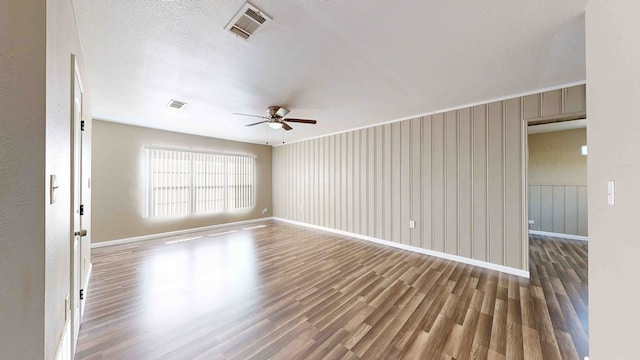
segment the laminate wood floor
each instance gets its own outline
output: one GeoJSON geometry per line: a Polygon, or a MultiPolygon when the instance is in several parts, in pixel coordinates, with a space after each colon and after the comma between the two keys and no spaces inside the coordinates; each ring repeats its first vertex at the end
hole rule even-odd
{"type": "Polygon", "coordinates": [[[588,352],[587,246],[585,242],[530,237],[530,262],[531,280],[359,240],[276,222],[266,222],[261,225],[231,228],[92,250],[93,271],[76,355],[77,359],[466,359],[582,359],[588,352]]]}

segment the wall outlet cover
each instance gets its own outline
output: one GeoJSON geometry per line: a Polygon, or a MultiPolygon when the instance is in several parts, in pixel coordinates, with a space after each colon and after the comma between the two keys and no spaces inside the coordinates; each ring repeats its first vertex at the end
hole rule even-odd
{"type": "Polygon", "coordinates": [[[608,204],[613,206],[614,204],[615,206],[615,182],[613,181],[608,181],[608,204]]]}
{"type": "Polygon", "coordinates": [[[536,223],[535,222],[534,220],[528,220],[528,224],[532,225],[536,223]]]}

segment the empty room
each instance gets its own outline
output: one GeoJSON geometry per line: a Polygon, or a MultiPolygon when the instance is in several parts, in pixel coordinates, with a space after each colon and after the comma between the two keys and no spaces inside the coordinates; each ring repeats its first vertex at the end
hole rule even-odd
{"type": "Polygon", "coordinates": [[[0,0],[0,171],[0,358],[18,359],[637,359],[634,324],[640,321],[636,280],[640,250],[637,244],[640,118],[631,108],[640,95],[639,4],[621,0],[519,1],[257,1],[0,0]]]}

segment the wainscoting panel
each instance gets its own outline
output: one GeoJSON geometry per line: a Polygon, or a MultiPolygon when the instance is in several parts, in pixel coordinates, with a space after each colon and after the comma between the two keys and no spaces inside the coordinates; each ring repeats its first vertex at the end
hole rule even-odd
{"type": "Polygon", "coordinates": [[[473,230],[472,245],[472,258],[483,261],[488,261],[487,233],[488,195],[487,166],[487,135],[488,137],[486,116],[487,108],[485,105],[473,107],[472,130],[472,137],[471,141],[472,147],[472,182],[473,186],[472,193],[472,226],[473,230]]]}
{"type": "Polygon", "coordinates": [[[529,218],[535,222],[528,227],[532,230],[557,233],[562,234],[587,236],[587,186],[563,185],[529,185],[529,218]]]}

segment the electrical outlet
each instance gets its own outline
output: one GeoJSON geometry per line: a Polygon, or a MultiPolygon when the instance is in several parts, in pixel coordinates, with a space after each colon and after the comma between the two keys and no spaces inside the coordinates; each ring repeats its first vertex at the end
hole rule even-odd
{"type": "Polygon", "coordinates": [[[414,229],[416,224],[416,222],[412,220],[410,220],[409,223],[409,227],[410,229],[414,229]]]}
{"type": "Polygon", "coordinates": [[[528,220],[528,224],[530,225],[534,225],[535,223],[535,221],[533,220],[528,220]]]}
{"type": "Polygon", "coordinates": [[[262,214],[266,214],[268,211],[268,209],[267,208],[263,208],[261,212],[262,214]]]}

